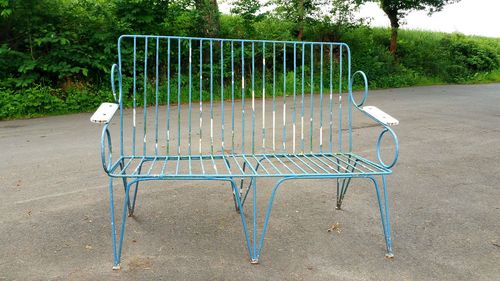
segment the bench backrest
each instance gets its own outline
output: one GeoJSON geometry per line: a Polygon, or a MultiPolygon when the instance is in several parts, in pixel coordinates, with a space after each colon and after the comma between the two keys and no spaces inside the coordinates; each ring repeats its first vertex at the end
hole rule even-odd
{"type": "Polygon", "coordinates": [[[351,94],[351,60],[349,47],[345,43],[323,42],[296,42],[195,38],[167,36],[124,35],[118,39],[118,65],[112,72],[113,89],[118,81],[118,99],[120,106],[120,150],[122,155],[189,155],[235,153],[295,153],[348,151],[352,147],[351,99],[343,93],[351,94]],[[113,77],[117,71],[117,80],[113,77]]]}

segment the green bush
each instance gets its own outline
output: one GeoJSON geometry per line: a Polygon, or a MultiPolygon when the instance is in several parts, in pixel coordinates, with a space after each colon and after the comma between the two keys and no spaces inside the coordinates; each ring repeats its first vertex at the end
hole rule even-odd
{"type": "Polygon", "coordinates": [[[35,117],[54,114],[60,114],[64,113],[94,111],[102,102],[114,100],[109,90],[98,90],[70,88],[65,91],[59,89],[37,85],[33,87],[15,91],[10,89],[0,88],[0,119],[7,119],[23,117],[35,117]]]}
{"type": "MultiPolygon", "coordinates": [[[[102,102],[112,100],[109,83],[110,65],[117,62],[117,38],[122,34],[149,34],[191,36],[204,36],[209,28],[204,20],[208,14],[199,11],[199,1],[183,0],[25,0],[6,2],[8,6],[0,16],[0,100],[0,119],[37,116],[52,114],[93,110],[102,102]]],[[[500,39],[412,30],[400,30],[397,57],[388,52],[390,30],[385,28],[371,28],[361,25],[343,24],[324,18],[309,18],[304,23],[303,41],[341,41],[349,44],[352,56],[352,70],[362,70],[367,73],[371,88],[397,87],[443,83],[500,82],[500,39]]],[[[219,37],[241,39],[296,40],[297,24],[290,19],[278,18],[270,12],[251,19],[235,15],[221,15],[219,37]]],[[[129,45],[122,53],[124,70],[123,86],[125,106],[132,106],[130,73],[132,52],[129,45]]],[[[148,105],[154,98],[153,86],[148,88],[148,105]]],[[[137,55],[143,58],[145,50],[138,46],[137,55]]],[[[262,59],[261,49],[256,48],[256,59],[262,59]]],[[[180,99],[186,102],[188,93],[182,92],[180,99]]],[[[215,63],[213,70],[216,74],[220,71],[219,65],[215,63]]],[[[186,85],[187,77],[181,76],[181,84],[186,85]]],[[[234,52],[238,54],[241,50],[236,43],[234,52]]],[[[206,74],[210,70],[207,64],[203,70],[206,74]]],[[[252,50],[246,47],[245,52],[249,56],[252,50]]],[[[287,84],[293,80],[288,72],[287,84]]],[[[136,69],[139,74],[142,70],[140,64],[136,69]]],[[[225,76],[229,79],[230,72],[226,71],[225,76]]],[[[225,60],[226,68],[230,62],[225,60]]],[[[174,88],[173,99],[177,93],[174,88]]],[[[209,93],[203,93],[205,99],[209,93]]],[[[162,96],[160,102],[165,103],[162,96]]]]}
{"type": "Polygon", "coordinates": [[[445,74],[443,78],[448,82],[459,82],[468,79],[481,72],[489,72],[499,68],[499,63],[497,53],[489,46],[477,42],[460,35],[446,36],[441,41],[443,51],[447,56],[448,65],[445,66],[445,74]]]}
{"type": "Polygon", "coordinates": [[[64,107],[64,103],[62,99],[58,97],[62,90],[49,88],[47,87],[37,86],[35,87],[26,89],[22,91],[13,92],[12,90],[0,89],[0,118],[3,119],[24,116],[29,117],[40,116],[61,111],[64,107]]]}

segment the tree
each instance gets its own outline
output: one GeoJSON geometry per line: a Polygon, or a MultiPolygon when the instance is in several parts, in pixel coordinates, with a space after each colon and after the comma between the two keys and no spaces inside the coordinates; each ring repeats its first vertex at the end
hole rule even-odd
{"type": "Polygon", "coordinates": [[[272,4],[277,5],[274,11],[278,16],[279,18],[293,22],[296,24],[295,33],[299,41],[301,41],[304,33],[304,28],[306,21],[313,18],[317,18],[317,14],[321,7],[325,2],[325,0],[271,0],[272,4]]]}
{"type": "Polygon", "coordinates": [[[250,38],[254,35],[255,29],[253,24],[261,19],[264,15],[263,13],[259,13],[262,7],[261,3],[257,0],[237,0],[233,2],[233,6],[231,9],[231,13],[238,15],[243,19],[244,25],[245,35],[250,38]]]}
{"type": "Polygon", "coordinates": [[[390,52],[394,55],[396,54],[397,46],[398,29],[399,29],[401,22],[410,11],[427,11],[429,15],[435,12],[441,11],[445,5],[458,2],[461,0],[353,0],[359,5],[368,2],[378,2],[381,8],[390,20],[391,29],[390,52]]]}
{"type": "Polygon", "coordinates": [[[220,29],[220,12],[219,12],[217,0],[195,0],[195,6],[200,16],[199,26],[202,30],[203,36],[210,37],[217,37],[219,33],[220,29]]]}

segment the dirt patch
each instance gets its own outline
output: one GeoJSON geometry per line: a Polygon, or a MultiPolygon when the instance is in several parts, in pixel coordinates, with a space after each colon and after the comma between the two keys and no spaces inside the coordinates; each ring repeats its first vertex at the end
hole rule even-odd
{"type": "Polygon", "coordinates": [[[153,263],[151,258],[149,257],[139,256],[135,256],[130,258],[127,264],[127,270],[131,271],[144,270],[150,270],[152,267],[153,263]]]}

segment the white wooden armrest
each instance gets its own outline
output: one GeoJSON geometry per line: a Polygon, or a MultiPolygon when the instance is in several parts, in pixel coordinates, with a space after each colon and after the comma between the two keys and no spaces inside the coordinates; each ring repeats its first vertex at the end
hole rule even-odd
{"type": "Polygon", "coordinates": [[[391,126],[400,124],[399,123],[399,121],[393,117],[378,108],[374,106],[364,106],[362,109],[369,115],[375,119],[383,123],[383,124],[391,126]]]}
{"type": "Polygon", "coordinates": [[[109,123],[119,106],[118,104],[114,103],[102,103],[97,110],[92,116],[90,119],[91,122],[96,123],[109,123]]]}

